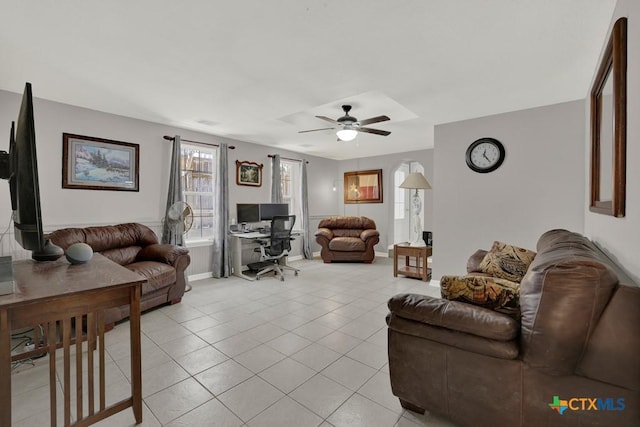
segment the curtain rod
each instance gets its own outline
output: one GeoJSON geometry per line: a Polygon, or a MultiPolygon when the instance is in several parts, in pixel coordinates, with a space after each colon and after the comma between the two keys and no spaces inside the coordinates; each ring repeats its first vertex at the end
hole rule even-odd
{"type": "MultiPolygon", "coordinates": [[[[281,158],[286,160],[302,162],[304,160],[291,158],[283,157],[281,156],[281,158]]],[[[268,157],[272,158],[276,156],[272,154],[268,154],[268,157]]],[[[310,161],[305,161],[306,164],[310,163],[308,162],[310,161]]]]}
{"type": "MultiPolygon", "coordinates": [[[[181,138],[181,141],[189,142],[194,143],[205,145],[214,146],[219,147],[219,144],[213,143],[209,143],[197,141],[190,140],[181,138]]],[[[165,135],[164,137],[163,135],[163,139],[171,141],[175,141],[175,137],[173,137],[165,135]]],[[[233,146],[228,146],[229,149],[234,149],[237,147],[233,146]]]]}

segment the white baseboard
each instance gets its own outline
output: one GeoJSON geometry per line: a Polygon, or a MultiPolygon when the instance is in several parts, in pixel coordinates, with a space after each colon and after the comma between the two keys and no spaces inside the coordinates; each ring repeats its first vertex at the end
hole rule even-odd
{"type": "Polygon", "coordinates": [[[201,280],[213,277],[212,272],[204,272],[206,273],[202,273],[190,275],[188,277],[189,282],[190,281],[194,281],[201,280]]]}

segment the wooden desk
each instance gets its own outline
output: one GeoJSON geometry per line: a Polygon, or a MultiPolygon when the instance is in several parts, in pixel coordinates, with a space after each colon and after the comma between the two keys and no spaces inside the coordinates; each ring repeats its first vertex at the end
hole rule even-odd
{"type": "Polygon", "coordinates": [[[63,378],[64,422],[65,426],[71,425],[70,397],[72,389],[70,378],[71,362],[72,320],[79,326],[86,324],[86,338],[80,326],[75,328],[76,359],[75,364],[76,380],[73,388],[76,392],[76,412],[74,425],[85,427],[132,406],[137,424],[142,422],[141,353],[140,330],[140,286],[147,280],[97,253],[86,265],[70,265],[64,258],[54,262],[19,261],[14,263],[15,293],[0,297],[0,426],[11,426],[11,330],[38,325],[43,325],[49,356],[51,426],[56,427],[56,347],[61,341],[63,350],[63,378]],[[116,307],[130,303],[131,387],[131,396],[108,407],[105,403],[104,309],[116,307]],[[87,372],[88,415],[83,414],[83,374],[82,345],[83,337],[88,341],[87,372]],[[94,380],[94,350],[97,345],[99,378],[94,380]],[[97,410],[94,400],[95,392],[94,382],[98,383],[99,403],[97,410]]]}
{"type": "Polygon", "coordinates": [[[424,281],[429,281],[428,257],[432,255],[432,246],[422,246],[394,245],[394,277],[396,277],[400,274],[407,276],[421,279],[424,281]],[[399,258],[404,256],[405,260],[404,265],[399,265],[399,258]],[[414,258],[414,264],[411,263],[411,258],[414,258]]]}

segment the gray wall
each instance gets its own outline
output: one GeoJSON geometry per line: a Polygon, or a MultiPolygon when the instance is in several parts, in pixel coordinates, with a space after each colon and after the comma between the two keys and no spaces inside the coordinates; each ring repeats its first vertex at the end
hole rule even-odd
{"type": "MultiPolygon", "coordinates": [[[[267,155],[277,153],[283,156],[300,159],[301,155],[292,152],[200,133],[44,100],[37,98],[37,84],[33,86],[39,175],[44,230],[51,231],[62,227],[112,224],[132,221],[144,223],[158,231],[164,212],[168,182],[167,170],[169,166],[171,143],[163,139],[163,135],[180,135],[184,138],[205,142],[227,142],[237,147],[229,152],[230,205],[235,217],[235,202],[269,202],[271,165],[267,155]],[[140,144],[140,192],[135,192],[62,189],[62,132],[72,133],[140,144]],[[253,161],[264,164],[262,188],[237,186],[235,182],[235,160],[253,161]]],[[[336,195],[332,190],[332,178],[337,175],[338,162],[308,155],[308,177],[310,190],[309,207],[312,217],[338,212],[336,195]]],[[[4,123],[6,138],[0,144],[0,149],[7,150],[10,122],[17,119],[21,95],[0,90],[0,124],[4,123]]],[[[4,230],[10,219],[10,202],[8,185],[0,183],[0,230],[4,230]]],[[[13,235],[8,235],[2,242],[1,254],[20,250],[13,242],[13,235]]]]}
{"type": "Polygon", "coordinates": [[[434,230],[433,279],[439,279],[444,274],[465,274],[467,258],[478,248],[489,248],[495,239],[533,250],[541,233],[551,228],[564,228],[579,232],[583,232],[585,193],[584,164],[584,101],[572,102],[435,126],[434,230]],[[472,142],[482,137],[494,137],[505,145],[506,159],[501,167],[492,173],[480,174],[471,171],[465,164],[465,151],[472,142]]]}
{"type": "MultiPolygon", "coordinates": [[[[299,159],[304,158],[301,154],[255,144],[233,141],[237,148],[229,152],[230,218],[236,218],[236,203],[269,203],[271,191],[271,159],[268,154],[279,154],[284,157],[299,159]],[[251,161],[263,164],[263,185],[260,187],[236,186],[235,169],[235,160],[244,161],[251,161]]],[[[320,219],[325,216],[334,214],[338,211],[337,198],[332,189],[332,179],[337,174],[338,162],[334,160],[311,156],[306,156],[308,162],[307,167],[309,194],[310,230],[311,250],[317,252],[321,248],[315,243],[314,232],[320,219]]],[[[297,239],[293,242],[292,249],[294,255],[301,255],[301,239],[297,239]]],[[[301,227],[301,223],[297,222],[296,228],[301,227]]]]}
{"type": "MultiPolygon", "coordinates": [[[[640,17],[640,3],[636,0],[618,0],[611,22],[609,33],[614,22],[620,17],[624,16],[628,17],[627,34],[627,97],[626,188],[626,215],[623,219],[590,212],[588,208],[588,185],[585,192],[586,201],[584,210],[585,220],[585,234],[602,246],[636,281],[640,284],[640,261],[638,245],[640,241],[640,122],[638,118],[640,114],[640,28],[637,24],[640,17]]],[[[589,112],[589,101],[584,111],[585,121],[585,137],[583,142],[585,149],[585,182],[589,182],[589,157],[590,153],[589,112]]],[[[603,51],[607,41],[602,41],[603,51]]]]}
{"type": "MultiPolygon", "coordinates": [[[[339,166],[339,173],[335,178],[340,181],[338,187],[339,215],[345,215],[366,216],[374,220],[380,233],[380,241],[375,249],[379,253],[386,253],[388,246],[395,243],[393,238],[394,234],[393,225],[394,221],[393,208],[393,195],[394,191],[393,172],[405,161],[416,161],[421,163],[425,170],[424,175],[431,184],[435,186],[433,179],[434,161],[434,150],[429,148],[424,150],[340,161],[339,166]],[[343,204],[343,172],[365,170],[382,169],[383,185],[383,203],[369,204],[343,204]]],[[[423,203],[424,230],[433,230],[433,211],[434,207],[433,198],[433,190],[426,190],[423,203]]],[[[434,236],[438,233],[434,230],[434,236]]]]}

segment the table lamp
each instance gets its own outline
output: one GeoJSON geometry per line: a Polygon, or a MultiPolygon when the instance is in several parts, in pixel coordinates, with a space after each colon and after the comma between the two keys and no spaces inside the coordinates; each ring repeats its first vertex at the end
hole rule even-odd
{"type": "Polygon", "coordinates": [[[422,202],[419,195],[418,190],[424,190],[432,188],[423,174],[418,172],[411,172],[406,178],[399,187],[407,189],[415,189],[415,192],[412,196],[412,201],[411,201],[414,219],[413,230],[415,234],[415,239],[411,242],[411,246],[427,246],[422,238],[422,228],[420,216],[422,208],[422,202]]]}

